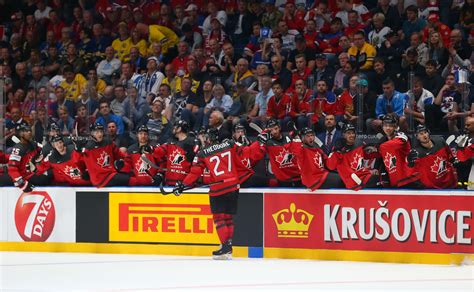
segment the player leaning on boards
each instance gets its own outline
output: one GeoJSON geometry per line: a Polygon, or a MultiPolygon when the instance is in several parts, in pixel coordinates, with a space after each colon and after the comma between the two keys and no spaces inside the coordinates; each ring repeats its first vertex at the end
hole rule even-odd
{"type": "Polygon", "coordinates": [[[253,170],[249,169],[243,164],[239,154],[241,151],[240,147],[232,140],[227,139],[221,142],[218,141],[218,131],[212,128],[207,131],[205,138],[205,144],[195,157],[190,172],[185,178],[183,182],[178,181],[173,191],[178,195],[182,193],[184,189],[193,185],[201,176],[205,168],[209,169],[210,173],[210,205],[217,233],[221,243],[221,248],[213,252],[214,259],[230,259],[232,255],[232,241],[234,229],[233,216],[237,210],[237,203],[240,184],[246,180],[253,174],[253,170]]]}

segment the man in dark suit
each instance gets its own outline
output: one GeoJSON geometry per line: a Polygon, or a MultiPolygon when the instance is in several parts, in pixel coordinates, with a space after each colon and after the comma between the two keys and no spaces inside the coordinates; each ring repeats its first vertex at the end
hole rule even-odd
{"type": "Polygon", "coordinates": [[[340,137],[341,139],[341,132],[340,130],[336,128],[336,119],[334,115],[330,114],[325,116],[324,125],[324,131],[320,132],[317,136],[321,141],[323,144],[322,149],[323,147],[324,152],[328,155],[330,154],[336,140],[337,141],[340,137]]]}
{"type": "Polygon", "coordinates": [[[209,117],[209,127],[212,128],[216,128],[218,131],[218,137],[219,141],[223,141],[225,139],[232,139],[232,134],[229,123],[227,123],[229,122],[224,120],[224,116],[222,112],[216,110],[211,113],[209,117]]]}

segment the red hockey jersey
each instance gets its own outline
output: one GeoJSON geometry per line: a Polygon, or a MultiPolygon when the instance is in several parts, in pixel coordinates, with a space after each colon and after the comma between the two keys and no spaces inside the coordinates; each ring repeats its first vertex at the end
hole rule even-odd
{"type": "Polygon", "coordinates": [[[328,172],[325,168],[325,162],[327,157],[322,149],[318,147],[311,147],[303,143],[298,139],[293,141],[286,146],[291,152],[295,154],[301,178],[302,183],[308,188],[313,191],[318,188],[323,184],[326,179],[328,172]]]}
{"type": "Polygon", "coordinates": [[[414,169],[407,166],[407,156],[410,151],[410,145],[406,137],[403,133],[398,133],[392,140],[388,140],[384,137],[379,147],[379,151],[387,172],[388,173],[391,186],[396,187],[400,187],[415,181],[419,179],[419,175],[414,169]]]}
{"type": "Polygon", "coordinates": [[[457,157],[459,161],[463,162],[468,160],[474,157],[474,144],[472,144],[467,147],[460,149],[459,148],[456,152],[456,157],[457,157]]]}
{"type": "Polygon", "coordinates": [[[211,184],[209,194],[212,196],[218,196],[239,189],[241,182],[249,178],[253,172],[249,170],[239,173],[239,169],[246,169],[239,157],[239,147],[231,140],[224,140],[223,142],[205,147],[196,155],[190,172],[183,181],[184,186],[190,186],[200,177],[206,167],[209,169],[211,177],[211,184]]]}
{"type": "Polygon", "coordinates": [[[83,158],[90,176],[90,179],[93,185],[99,187],[104,187],[112,178],[117,172],[114,167],[115,160],[122,159],[126,157],[113,142],[105,138],[102,142],[98,143],[94,141],[89,141],[83,150],[83,158]]]}
{"type": "Polygon", "coordinates": [[[164,162],[166,170],[168,170],[165,175],[165,181],[166,185],[175,185],[177,181],[182,181],[186,177],[190,170],[194,156],[194,151],[195,141],[190,137],[188,137],[182,141],[173,140],[170,142],[159,146],[154,149],[153,156],[155,161],[160,162],[164,162]]]}
{"type": "Polygon", "coordinates": [[[28,180],[32,176],[36,170],[36,164],[32,161],[34,157],[41,153],[41,148],[36,145],[38,144],[31,142],[26,144],[18,143],[13,147],[9,158],[8,167],[8,173],[14,182],[20,179],[28,180]]]}
{"type": "Polygon", "coordinates": [[[371,172],[365,165],[364,160],[367,158],[363,148],[364,145],[358,143],[351,146],[346,145],[342,151],[335,151],[330,154],[327,163],[327,167],[331,170],[337,170],[347,189],[360,190],[367,183],[371,176],[371,172]],[[354,173],[359,177],[362,182],[359,186],[350,176],[354,173]]]}
{"type": "Polygon", "coordinates": [[[457,174],[455,169],[451,162],[453,158],[451,151],[444,140],[432,138],[433,146],[431,149],[427,149],[419,145],[416,149],[420,158],[417,159],[415,163],[415,170],[420,173],[420,181],[428,188],[444,189],[449,188],[457,188],[457,174]]]}
{"type": "Polygon", "coordinates": [[[270,97],[267,104],[267,116],[278,119],[282,119],[283,118],[288,114],[289,114],[291,103],[291,96],[287,94],[284,94],[278,102],[275,97],[275,96],[270,97]]]}
{"type": "Polygon", "coordinates": [[[291,143],[291,139],[287,136],[282,136],[281,140],[277,140],[273,138],[267,141],[266,145],[261,145],[262,148],[267,154],[268,152],[272,172],[278,180],[287,182],[300,180],[300,171],[298,167],[297,159],[294,153],[289,150],[287,144],[291,143]]]}
{"type": "Polygon", "coordinates": [[[291,118],[296,118],[298,114],[305,113],[309,113],[311,108],[310,101],[313,91],[311,90],[306,90],[304,96],[301,100],[299,99],[297,94],[295,93],[292,95],[290,111],[289,112],[289,116],[293,117],[291,118]]]}
{"type": "MultiPolygon", "coordinates": [[[[131,166],[131,170],[132,176],[130,177],[129,186],[148,186],[152,184],[152,178],[151,176],[155,175],[158,171],[143,161],[141,157],[142,155],[140,151],[140,148],[138,144],[134,144],[129,147],[127,152],[127,156],[125,160],[127,165],[131,166]]],[[[149,160],[154,161],[152,153],[148,153],[144,155],[146,155],[149,160]]]]}
{"type": "Polygon", "coordinates": [[[56,150],[52,150],[50,153],[42,162],[38,167],[37,174],[42,174],[51,168],[53,172],[53,184],[58,185],[86,186],[91,184],[90,182],[82,178],[84,173],[87,171],[81,153],[75,150],[73,145],[67,146],[65,155],[60,155],[56,150]]]}

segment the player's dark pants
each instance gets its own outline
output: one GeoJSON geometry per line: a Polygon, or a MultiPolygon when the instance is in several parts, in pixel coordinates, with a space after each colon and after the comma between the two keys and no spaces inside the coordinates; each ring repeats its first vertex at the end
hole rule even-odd
{"type": "Polygon", "coordinates": [[[301,181],[292,181],[290,182],[286,181],[282,181],[278,180],[278,186],[281,187],[290,187],[299,188],[303,187],[303,183],[302,185],[301,181]]]}
{"type": "Polygon", "coordinates": [[[105,186],[105,187],[118,186],[128,186],[129,184],[130,176],[126,174],[122,173],[116,173],[112,178],[105,186]]]}
{"type": "MultiPolygon", "coordinates": [[[[35,175],[31,176],[28,180],[33,186],[46,186],[50,185],[52,177],[50,173],[46,174],[48,175],[35,175]]],[[[13,181],[9,175],[5,174],[4,174],[0,176],[0,186],[12,186],[14,185],[13,181]]]]}
{"type": "Polygon", "coordinates": [[[376,188],[381,187],[380,178],[380,176],[378,175],[371,175],[369,180],[367,182],[363,187],[364,189],[367,188],[376,188]]]}
{"type": "Polygon", "coordinates": [[[241,184],[241,188],[260,187],[267,187],[269,179],[268,176],[261,174],[255,173],[248,179],[243,183],[241,184]]]}
{"type": "Polygon", "coordinates": [[[218,196],[210,196],[210,201],[211,213],[213,214],[213,218],[217,233],[221,243],[231,244],[233,236],[234,230],[233,215],[236,214],[238,205],[238,190],[237,190],[218,196]]]}
{"type": "Polygon", "coordinates": [[[333,172],[329,172],[324,183],[318,188],[320,189],[339,188],[345,188],[345,186],[339,175],[339,174],[333,172]]]}

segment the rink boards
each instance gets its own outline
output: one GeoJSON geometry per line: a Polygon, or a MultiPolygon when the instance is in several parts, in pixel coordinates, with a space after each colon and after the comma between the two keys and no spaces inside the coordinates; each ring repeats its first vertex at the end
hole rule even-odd
{"type": "MultiPolygon", "coordinates": [[[[389,190],[354,191],[346,190],[323,190],[314,192],[298,189],[243,189],[240,194],[238,213],[235,219],[234,256],[254,257],[387,262],[449,264],[474,260],[473,236],[474,218],[474,197],[472,192],[452,190],[435,191],[389,190]]],[[[23,194],[16,188],[1,188],[0,211],[0,251],[46,251],[69,252],[125,253],[209,256],[219,243],[210,212],[207,189],[198,189],[180,196],[162,195],[155,188],[74,188],[50,187],[37,189],[33,193],[23,194]]]]}

